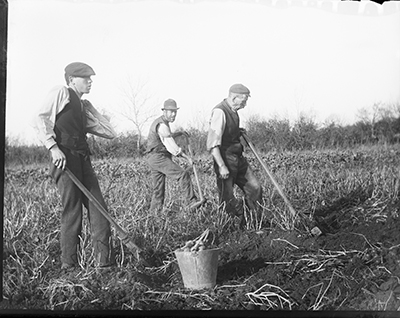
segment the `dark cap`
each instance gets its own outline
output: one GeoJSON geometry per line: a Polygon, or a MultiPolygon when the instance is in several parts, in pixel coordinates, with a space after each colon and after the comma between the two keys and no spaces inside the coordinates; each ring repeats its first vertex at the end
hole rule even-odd
{"type": "Polygon", "coordinates": [[[167,99],[164,103],[164,108],[161,109],[163,110],[178,110],[177,104],[175,100],[171,99],[167,99]]]}
{"type": "Polygon", "coordinates": [[[71,63],[65,67],[65,74],[69,76],[80,77],[87,77],[95,74],[94,70],[88,65],[84,63],[78,62],[75,62],[71,63]]]}
{"type": "Polygon", "coordinates": [[[250,96],[250,90],[245,86],[241,84],[235,84],[230,87],[229,92],[235,93],[238,94],[245,94],[249,96],[250,96]]]}

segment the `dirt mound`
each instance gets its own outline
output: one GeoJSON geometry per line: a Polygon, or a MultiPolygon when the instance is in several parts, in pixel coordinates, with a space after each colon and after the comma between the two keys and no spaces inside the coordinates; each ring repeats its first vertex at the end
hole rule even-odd
{"type": "MultiPolygon", "coordinates": [[[[116,237],[117,266],[109,270],[94,269],[88,225],[84,223],[82,266],[67,273],[60,270],[59,227],[58,213],[61,208],[58,194],[45,169],[18,171],[8,171],[5,184],[5,203],[3,259],[4,299],[0,305],[0,309],[51,310],[294,310],[349,311],[396,311],[400,309],[400,240],[398,152],[382,151],[373,155],[348,152],[330,153],[313,156],[267,156],[277,174],[294,206],[306,216],[304,223],[319,227],[323,234],[312,236],[301,221],[290,226],[290,213],[286,213],[285,206],[273,192],[267,180],[263,179],[266,199],[265,213],[274,217],[262,225],[249,221],[245,229],[240,229],[236,220],[219,212],[215,190],[215,177],[210,169],[202,174],[202,185],[209,202],[195,214],[167,209],[155,215],[149,215],[148,203],[152,194],[144,162],[97,163],[96,168],[113,216],[147,249],[156,266],[147,268],[137,263],[134,254],[116,237]],[[216,287],[208,290],[186,290],[173,251],[186,241],[198,235],[209,227],[215,235],[215,245],[221,248],[216,287]]],[[[169,198],[167,207],[179,206],[179,189],[172,186],[168,188],[169,198]]]]}

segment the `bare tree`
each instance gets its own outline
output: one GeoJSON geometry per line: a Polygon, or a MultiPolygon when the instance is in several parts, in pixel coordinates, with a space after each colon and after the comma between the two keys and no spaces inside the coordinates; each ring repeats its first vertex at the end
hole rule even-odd
{"type": "Polygon", "coordinates": [[[379,121],[381,114],[381,110],[382,106],[380,102],[376,102],[372,105],[371,110],[370,110],[364,107],[358,110],[357,114],[356,115],[360,120],[362,122],[365,124],[369,125],[371,129],[371,137],[375,139],[377,138],[375,131],[375,127],[377,122],[379,121]]]}
{"type": "Polygon", "coordinates": [[[395,117],[398,118],[400,117],[400,101],[392,103],[391,102],[390,107],[395,117]]]}
{"type": "Polygon", "coordinates": [[[139,81],[135,84],[128,76],[128,80],[126,81],[126,85],[121,88],[123,98],[124,102],[119,113],[129,121],[133,124],[137,134],[137,149],[139,150],[142,143],[143,131],[147,123],[155,117],[155,103],[151,101],[151,99],[145,90],[146,83],[139,81]]]}
{"type": "Polygon", "coordinates": [[[400,112],[400,106],[398,103],[386,104],[379,102],[373,104],[370,110],[363,108],[359,110],[357,115],[361,122],[369,126],[371,131],[371,137],[375,140],[386,141],[391,140],[400,136],[396,133],[398,130],[398,119],[400,112]]]}

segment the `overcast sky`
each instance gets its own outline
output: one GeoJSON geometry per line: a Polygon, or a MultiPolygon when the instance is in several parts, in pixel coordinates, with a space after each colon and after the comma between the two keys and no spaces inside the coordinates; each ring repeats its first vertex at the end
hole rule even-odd
{"type": "Polygon", "coordinates": [[[356,2],[316,1],[317,7],[310,7],[310,1],[261,0],[257,1],[188,1],[48,0],[9,0],[9,6],[6,123],[6,134],[25,143],[38,142],[31,121],[52,86],[64,84],[64,67],[71,62],[82,61],[92,66],[96,73],[91,93],[83,96],[97,108],[112,114],[112,123],[119,132],[134,130],[133,126],[117,114],[124,102],[122,91],[130,85],[145,85],[142,91],[148,98],[148,108],[154,106],[160,115],[163,100],[174,98],[180,108],[174,127],[202,126],[208,121],[212,108],[226,97],[230,86],[235,83],[243,83],[251,89],[251,97],[247,107],[240,112],[243,123],[250,115],[258,115],[266,119],[276,116],[295,120],[302,113],[312,116],[319,122],[334,118],[344,124],[355,122],[358,109],[371,107],[375,102],[400,103],[400,5],[396,2],[385,2],[382,6],[368,1],[356,2]]]}

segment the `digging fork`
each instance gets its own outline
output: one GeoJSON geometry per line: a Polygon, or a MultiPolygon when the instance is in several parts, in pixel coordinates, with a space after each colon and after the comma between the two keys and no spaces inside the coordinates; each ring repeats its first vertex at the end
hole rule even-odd
{"type": "MultiPolygon", "coordinates": [[[[196,202],[190,206],[190,209],[194,209],[199,207],[203,205],[206,201],[206,200],[203,195],[199,180],[197,169],[195,163],[193,163],[192,166],[196,183],[197,185],[200,198],[200,201],[196,202]]],[[[189,143],[187,143],[188,151],[191,158],[193,158],[193,155],[191,147],[189,143]]]]}
{"type": "MultiPolygon", "coordinates": [[[[302,220],[308,220],[307,216],[303,213],[299,211],[299,213],[297,213],[284,193],[282,189],[279,185],[270,171],[262,159],[257,152],[254,145],[253,144],[250,140],[246,133],[247,132],[242,131],[242,136],[263,168],[267,174],[280,195],[283,199],[292,215],[293,218],[296,218],[298,214],[299,215],[304,219],[302,220]]],[[[320,229],[316,226],[314,226],[311,231],[312,234],[317,236],[322,233],[320,229]]],[[[310,231],[308,226],[307,225],[303,223],[303,224],[307,230],[308,231],[310,231]]]]}
{"type": "MultiPolygon", "coordinates": [[[[198,174],[196,166],[197,165],[193,162],[192,163],[192,167],[194,174],[195,179],[198,190],[199,195],[200,199],[199,201],[192,204],[189,208],[191,210],[195,209],[201,206],[207,201],[205,197],[203,195],[199,180],[198,174]]],[[[193,160],[193,152],[189,141],[189,137],[185,134],[182,134],[183,138],[184,137],[187,147],[189,155],[192,159],[193,160]]]]}

